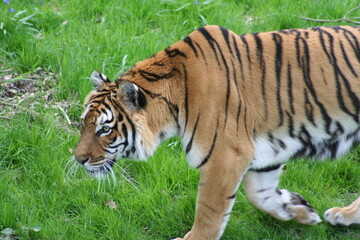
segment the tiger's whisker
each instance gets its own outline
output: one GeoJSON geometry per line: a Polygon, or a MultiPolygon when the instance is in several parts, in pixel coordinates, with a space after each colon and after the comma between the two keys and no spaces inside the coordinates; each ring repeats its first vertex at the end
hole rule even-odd
{"type": "Polygon", "coordinates": [[[127,177],[125,178],[129,179],[135,183],[138,184],[140,183],[138,182],[127,173],[125,169],[120,166],[119,164],[114,161],[110,160],[110,162],[111,162],[116,166],[122,171],[124,175],[127,175],[123,177],[127,177]]]}
{"type": "MultiPolygon", "coordinates": [[[[110,175],[112,172],[112,170],[110,164],[107,162],[105,162],[104,167],[108,173],[106,176],[107,183],[111,186],[112,184],[110,177],[110,175]]],[[[115,184],[115,182],[112,183],[115,184]]]]}
{"type": "Polygon", "coordinates": [[[77,172],[79,168],[79,166],[77,162],[76,163],[75,159],[73,155],[66,164],[64,168],[64,172],[66,177],[73,177],[77,172]]]}
{"type": "Polygon", "coordinates": [[[118,164],[114,161],[110,160],[109,160],[115,166],[119,167],[122,172],[121,176],[137,190],[139,190],[139,188],[134,184],[139,184],[139,182],[138,182],[128,174],[124,168],[123,168],[118,164]]]}
{"type": "Polygon", "coordinates": [[[110,180],[110,176],[112,180],[114,185],[116,185],[116,177],[114,172],[112,168],[110,163],[108,161],[107,164],[109,171],[109,176],[110,174],[109,178],[110,180]]]}

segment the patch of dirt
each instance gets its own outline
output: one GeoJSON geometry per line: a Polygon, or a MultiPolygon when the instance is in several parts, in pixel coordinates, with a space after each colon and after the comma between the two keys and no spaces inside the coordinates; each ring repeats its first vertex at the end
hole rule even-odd
{"type": "Polygon", "coordinates": [[[68,112],[71,107],[75,107],[79,108],[83,106],[77,101],[73,100],[69,101],[63,100],[59,102],[54,99],[56,92],[56,86],[59,84],[55,74],[44,70],[40,68],[31,73],[22,75],[11,69],[2,70],[0,65],[0,118],[3,119],[10,120],[19,113],[24,112],[33,116],[36,117],[46,118],[46,114],[40,114],[39,109],[45,109],[50,111],[49,118],[62,118],[61,124],[63,128],[68,128],[69,125],[73,125],[78,126],[78,122],[70,119],[68,112]]]}
{"type": "Polygon", "coordinates": [[[18,94],[24,94],[28,92],[34,92],[38,91],[38,89],[36,85],[36,82],[31,80],[23,80],[21,81],[17,81],[12,83],[4,84],[2,91],[0,94],[0,98],[11,98],[18,94]]]}

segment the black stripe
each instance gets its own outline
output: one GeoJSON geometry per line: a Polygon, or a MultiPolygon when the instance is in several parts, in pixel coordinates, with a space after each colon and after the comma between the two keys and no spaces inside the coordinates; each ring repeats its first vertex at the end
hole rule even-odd
{"type": "Polygon", "coordinates": [[[127,140],[123,142],[118,143],[120,144],[114,145],[109,145],[109,148],[114,149],[118,148],[119,146],[124,145],[124,149],[125,151],[125,147],[128,146],[128,141],[127,140]]]}
{"type": "Polygon", "coordinates": [[[207,65],[207,61],[203,51],[200,45],[196,42],[195,43],[196,45],[200,51],[204,60],[206,65],[207,65]]]}
{"type": "Polygon", "coordinates": [[[158,62],[156,62],[151,65],[156,66],[161,66],[159,67],[165,66],[164,63],[158,62]]]}
{"type": "Polygon", "coordinates": [[[144,70],[139,70],[139,74],[148,81],[153,82],[158,81],[164,79],[168,79],[174,76],[173,71],[177,71],[173,69],[170,73],[167,73],[159,75],[157,74],[148,72],[144,70]]]}
{"type": "Polygon", "coordinates": [[[262,172],[268,172],[276,170],[280,168],[281,166],[281,164],[276,164],[278,165],[274,165],[263,168],[256,169],[250,168],[249,170],[261,173],[262,172]]]}
{"type": "Polygon", "coordinates": [[[239,122],[240,116],[242,105],[242,101],[239,101],[237,112],[236,118],[237,126],[237,132],[238,134],[239,126],[239,122]]]}
{"type": "Polygon", "coordinates": [[[237,44],[237,40],[236,40],[234,35],[232,36],[233,38],[233,45],[236,53],[236,57],[238,61],[241,75],[242,77],[242,84],[244,84],[245,78],[244,76],[243,65],[241,57],[241,53],[239,49],[237,44]]]}
{"type": "Polygon", "coordinates": [[[250,53],[250,48],[247,41],[245,36],[247,35],[240,35],[240,39],[241,39],[246,48],[247,58],[249,66],[251,67],[251,63],[250,65],[251,62],[250,53]]]}
{"type": "Polygon", "coordinates": [[[307,153],[306,156],[312,157],[316,156],[317,150],[317,149],[312,142],[311,136],[304,124],[301,124],[300,130],[298,135],[298,139],[299,139],[303,146],[303,148],[298,151],[295,155],[296,156],[304,156],[305,153],[307,153]],[[307,152],[308,150],[308,154],[307,152]]]}
{"type": "Polygon", "coordinates": [[[277,33],[273,33],[272,36],[273,36],[273,40],[275,43],[276,52],[275,57],[275,63],[276,83],[276,95],[278,112],[279,116],[279,126],[283,126],[283,110],[281,104],[281,78],[282,60],[282,37],[277,33]]]}
{"type": "MultiPolygon", "coordinates": [[[[103,106],[108,110],[109,110],[111,115],[111,119],[106,120],[104,123],[109,123],[113,121],[114,120],[114,116],[111,109],[110,105],[109,105],[105,102],[103,102],[103,106]]],[[[108,114],[108,112],[102,108],[101,111],[108,117],[109,117],[108,114]]]]}
{"type": "Polygon", "coordinates": [[[271,143],[270,146],[275,154],[276,156],[279,152],[279,150],[280,149],[276,148],[276,144],[275,139],[271,132],[270,131],[267,135],[268,139],[270,142],[271,143]]]}
{"type": "Polygon", "coordinates": [[[230,95],[231,90],[230,81],[230,75],[229,68],[224,57],[221,52],[221,54],[226,70],[226,75],[227,83],[226,94],[225,111],[224,127],[225,129],[226,125],[228,115],[228,111],[230,95]]]}
{"type": "Polygon", "coordinates": [[[236,195],[236,193],[234,193],[234,194],[228,197],[227,199],[232,200],[230,199],[235,199],[236,195]]]}
{"type": "MultiPolygon", "coordinates": [[[[246,51],[247,63],[249,74],[251,74],[252,70],[252,66],[250,54],[250,48],[248,44],[247,40],[245,36],[246,36],[244,33],[243,35],[239,35],[239,36],[241,40],[243,45],[245,45],[246,51]]],[[[245,79],[244,77],[243,81],[245,79]]],[[[244,61],[245,63],[245,60],[244,61]]]]}
{"type": "Polygon", "coordinates": [[[118,115],[118,122],[122,122],[123,120],[123,116],[120,112],[118,115]]]}
{"type": "Polygon", "coordinates": [[[253,35],[256,45],[256,53],[261,66],[263,66],[264,62],[263,57],[263,46],[262,41],[259,36],[259,33],[254,33],[253,35]]]}
{"type": "Polygon", "coordinates": [[[240,102],[240,90],[238,85],[238,81],[236,72],[237,72],[235,67],[234,64],[233,60],[231,58],[231,63],[233,74],[233,78],[237,92],[237,94],[239,102],[240,102]]]}
{"type": "Polygon", "coordinates": [[[209,33],[204,27],[198,29],[203,35],[208,42],[215,56],[217,62],[220,67],[220,64],[217,52],[213,43],[215,41],[209,33]]]}
{"type": "Polygon", "coordinates": [[[191,149],[193,141],[194,136],[197,129],[197,127],[199,122],[200,114],[198,114],[194,127],[192,134],[192,135],[189,142],[188,143],[186,149],[186,153],[188,153],[191,149]]]}
{"type": "Polygon", "coordinates": [[[338,137],[336,136],[341,135],[344,133],[344,128],[337,120],[335,124],[337,128],[336,129],[334,132],[334,137],[338,137]]]}
{"type": "Polygon", "coordinates": [[[268,115],[267,99],[266,92],[265,76],[266,68],[266,64],[263,55],[263,46],[261,38],[258,35],[258,33],[254,33],[256,34],[252,34],[254,38],[256,45],[256,53],[260,64],[261,72],[261,92],[263,100],[264,111],[265,113],[264,118],[267,119],[268,115]]]}
{"type": "Polygon", "coordinates": [[[270,188],[266,188],[255,191],[258,193],[260,193],[271,190],[272,189],[274,188],[272,187],[268,187],[270,188]]]}
{"type": "Polygon", "coordinates": [[[304,35],[305,39],[307,39],[309,38],[309,32],[307,31],[303,31],[303,33],[305,36],[304,35]]]}
{"type": "Polygon", "coordinates": [[[105,121],[104,122],[103,124],[107,123],[111,123],[114,119],[114,118],[113,114],[111,114],[112,118],[105,121]]]}
{"type": "Polygon", "coordinates": [[[348,67],[352,73],[355,77],[359,77],[358,76],[353,67],[347,55],[343,45],[341,40],[340,42],[340,46],[344,61],[345,61],[348,67]]]}
{"type": "Polygon", "coordinates": [[[288,98],[290,110],[292,114],[295,114],[294,103],[293,98],[293,94],[292,77],[292,69],[290,63],[288,63],[287,70],[287,86],[288,98]]]}
{"type": "Polygon", "coordinates": [[[233,54],[230,44],[229,39],[229,30],[228,30],[224,28],[220,27],[220,29],[225,40],[230,53],[231,53],[232,56],[233,54]]]}
{"type": "Polygon", "coordinates": [[[244,105],[244,118],[245,128],[249,142],[250,141],[251,143],[252,139],[250,139],[251,137],[248,127],[247,118],[247,106],[245,102],[244,105]]]}
{"type": "Polygon", "coordinates": [[[127,130],[126,125],[124,122],[121,127],[121,129],[124,135],[124,138],[127,139],[128,138],[128,134],[127,130]]]}
{"type": "Polygon", "coordinates": [[[100,144],[100,148],[105,152],[111,154],[113,154],[117,152],[117,150],[114,152],[112,152],[108,150],[105,148],[100,144]]]}
{"type": "Polygon", "coordinates": [[[217,121],[217,123],[214,136],[213,139],[212,144],[208,153],[201,163],[196,167],[199,168],[203,166],[203,165],[207,163],[207,162],[211,156],[215,146],[218,132],[219,121],[217,121]]]}
{"type": "Polygon", "coordinates": [[[304,111],[307,119],[315,126],[316,126],[316,124],[314,120],[314,108],[310,101],[308,96],[307,89],[304,88],[303,90],[304,98],[304,111]]]}
{"type": "Polygon", "coordinates": [[[181,56],[182,57],[187,58],[186,54],[182,52],[178,49],[170,49],[170,47],[169,47],[165,49],[165,51],[167,55],[169,58],[173,58],[177,56],[181,56]]]}
{"type": "Polygon", "coordinates": [[[109,95],[109,92],[105,92],[107,93],[101,93],[97,94],[92,97],[91,98],[89,102],[90,103],[98,103],[102,102],[107,95],[109,95]]]}
{"type": "Polygon", "coordinates": [[[294,128],[294,121],[292,117],[289,112],[286,111],[286,114],[288,118],[288,123],[287,121],[288,128],[288,132],[290,136],[290,137],[294,138],[295,137],[294,128]]]}
{"type": "Polygon", "coordinates": [[[198,204],[200,204],[207,208],[208,209],[212,211],[210,212],[217,213],[217,211],[216,210],[205,203],[203,202],[198,202],[198,204]]]}
{"type": "Polygon", "coordinates": [[[112,129],[114,131],[118,133],[118,123],[120,122],[116,121],[112,129]]]}
{"type": "Polygon", "coordinates": [[[189,115],[188,104],[189,106],[188,99],[188,82],[187,71],[185,66],[182,62],[181,64],[183,69],[184,81],[184,91],[185,97],[184,95],[185,101],[185,107],[184,105],[185,111],[185,122],[183,131],[183,135],[185,132],[187,127],[189,115]]]}
{"type": "Polygon", "coordinates": [[[102,89],[96,90],[96,94],[98,95],[94,95],[92,98],[92,99],[97,97],[98,96],[102,97],[108,94],[108,92],[109,94],[111,90],[109,88],[106,88],[102,89]]]}
{"type": "MultiPolygon", "coordinates": [[[[97,100],[91,100],[87,106],[90,104],[99,104],[103,102],[104,100],[104,98],[97,100]]],[[[96,106],[90,106],[94,108],[96,106]]]]}
{"type": "MultiPolygon", "coordinates": [[[[100,109],[101,111],[101,113],[107,115],[106,109],[102,108],[100,109]]],[[[101,107],[101,106],[100,105],[100,107],[101,107]]]]}
{"type": "MultiPolygon", "coordinates": [[[[270,131],[268,134],[268,138],[269,140],[274,146],[279,147],[283,149],[286,149],[287,147],[285,143],[280,139],[276,137],[274,137],[274,136],[270,131]]],[[[277,148],[275,150],[274,148],[274,152],[278,153],[280,151],[277,148]]]]}
{"type": "Polygon", "coordinates": [[[103,88],[105,89],[98,90],[95,92],[99,95],[95,95],[95,97],[98,96],[103,96],[109,93],[111,90],[107,88],[103,88]]]}
{"type": "Polygon", "coordinates": [[[184,42],[189,45],[195,54],[196,57],[198,57],[198,54],[196,49],[193,43],[191,38],[188,36],[184,39],[184,42]]]}
{"type": "Polygon", "coordinates": [[[297,30],[294,30],[296,34],[294,46],[295,46],[296,56],[298,67],[301,67],[301,63],[300,58],[301,60],[300,47],[300,41],[299,41],[301,37],[301,33],[297,30]]]}
{"type": "MultiPolygon", "coordinates": [[[[109,105],[108,105],[104,102],[105,107],[110,111],[111,118],[106,120],[106,121],[103,122],[103,124],[108,123],[112,123],[110,122],[114,121],[114,115],[109,105]]],[[[110,117],[108,115],[106,111],[105,113],[108,118],[110,117]]]]}
{"type": "Polygon", "coordinates": [[[103,102],[103,105],[106,109],[111,111],[111,109],[110,105],[105,102],[103,102]]]}
{"type": "MultiPolygon", "coordinates": [[[[244,87],[245,77],[243,69],[243,65],[241,57],[241,54],[237,44],[237,42],[234,35],[233,36],[233,44],[236,54],[236,58],[238,61],[239,66],[240,70],[241,76],[242,81],[241,82],[244,89],[244,87]]],[[[240,90],[239,86],[237,86],[237,90],[239,99],[239,101],[236,118],[237,126],[237,133],[239,129],[239,119],[241,111],[242,103],[241,99],[240,90]]],[[[235,69],[234,70],[235,72],[235,69]]]]}
{"type": "Polygon", "coordinates": [[[134,150],[135,146],[135,141],[136,133],[136,129],[134,124],[127,114],[124,112],[127,122],[129,122],[130,126],[131,126],[132,134],[132,145],[133,145],[132,147],[134,150]]]}
{"type": "Polygon", "coordinates": [[[339,145],[339,141],[336,141],[332,143],[328,146],[330,150],[330,155],[332,159],[335,159],[337,156],[337,152],[339,145]]]}
{"type": "Polygon", "coordinates": [[[238,105],[236,117],[237,128],[237,132],[238,132],[239,124],[239,120],[241,108],[242,101],[241,100],[240,87],[239,89],[237,78],[236,72],[237,72],[235,68],[233,60],[231,60],[232,68],[233,72],[233,76],[237,92],[238,101],[238,105]]]}
{"type": "Polygon", "coordinates": [[[327,79],[326,75],[325,77],[325,72],[323,68],[324,67],[320,67],[322,74],[322,78],[325,85],[327,85],[328,84],[327,79]]]}

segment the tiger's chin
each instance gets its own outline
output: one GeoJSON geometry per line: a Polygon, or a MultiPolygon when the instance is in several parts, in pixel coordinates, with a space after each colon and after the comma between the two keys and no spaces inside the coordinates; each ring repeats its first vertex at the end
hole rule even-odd
{"type": "Polygon", "coordinates": [[[108,174],[111,171],[103,170],[85,170],[85,173],[90,176],[98,180],[104,179],[108,174]]]}
{"type": "Polygon", "coordinates": [[[112,168],[115,163],[115,161],[114,160],[106,159],[99,164],[93,165],[95,164],[85,163],[84,166],[85,172],[89,175],[99,180],[105,178],[107,174],[112,172],[113,171],[112,168]]]}

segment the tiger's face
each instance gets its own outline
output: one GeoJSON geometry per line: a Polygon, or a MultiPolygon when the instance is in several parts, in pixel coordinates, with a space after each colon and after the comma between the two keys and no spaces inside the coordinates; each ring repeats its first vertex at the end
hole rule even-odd
{"type": "Polygon", "coordinates": [[[142,145],[143,133],[148,138],[150,137],[156,143],[156,134],[150,134],[143,131],[146,117],[144,111],[146,104],[146,98],[140,89],[134,84],[128,81],[116,82],[112,82],[104,75],[96,71],[90,76],[96,89],[88,95],[85,101],[85,110],[81,117],[81,137],[75,151],[75,159],[84,166],[85,170],[91,175],[97,177],[101,177],[110,172],[117,159],[122,158],[129,158],[141,160],[145,160],[154,150],[156,146],[144,149],[142,145]]]}

